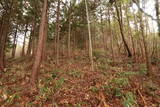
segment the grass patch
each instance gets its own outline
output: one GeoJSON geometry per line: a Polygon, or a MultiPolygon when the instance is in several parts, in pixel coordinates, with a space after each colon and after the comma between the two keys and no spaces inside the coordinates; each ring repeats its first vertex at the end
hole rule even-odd
{"type": "Polygon", "coordinates": [[[94,86],[93,85],[90,89],[93,93],[97,93],[99,90],[100,89],[94,86]]]}
{"type": "Polygon", "coordinates": [[[108,64],[100,64],[96,66],[99,68],[97,69],[102,70],[107,70],[109,68],[108,64]]]}
{"type": "Polygon", "coordinates": [[[81,72],[77,70],[73,69],[74,70],[71,70],[67,72],[68,74],[69,75],[75,78],[81,78],[83,76],[82,72],[81,72]]]}
{"type": "Polygon", "coordinates": [[[60,69],[56,69],[51,72],[51,76],[53,79],[57,77],[60,72],[62,72],[60,69]]]}
{"type": "Polygon", "coordinates": [[[55,90],[53,91],[56,91],[60,89],[63,85],[65,81],[65,79],[63,77],[57,80],[56,81],[53,89],[55,90]]]}
{"type": "Polygon", "coordinates": [[[148,72],[146,65],[147,64],[141,64],[140,67],[139,74],[142,75],[146,75],[148,72]]]}
{"type": "Polygon", "coordinates": [[[96,49],[97,50],[93,50],[93,56],[95,59],[105,56],[105,51],[104,50],[100,50],[96,49]]]}
{"type": "Polygon", "coordinates": [[[143,82],[143,87],[147,94],[151,96],[156,97],[160,99],[160,95],[156,94],[156,91],[159,91],[160,89],[158,85],[154,83],[152,82],[154,81],[149,80],[151,81],[148,81],[144,83],[143,82]]]}
{"type": "Polygon", "coordinates": [[[127,71],[129,72],[118,72],[117,75],[121,77],[129,77],[134,76],[138,74],[137,72],[127,71]]]}

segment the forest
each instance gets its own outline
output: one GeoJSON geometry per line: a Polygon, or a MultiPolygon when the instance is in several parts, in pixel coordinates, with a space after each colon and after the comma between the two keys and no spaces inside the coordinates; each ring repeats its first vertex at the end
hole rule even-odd
{"type": "Polygon", "coordinates": [[[0,0],[0,107],[160,107],[160,0],[0,0]]]}

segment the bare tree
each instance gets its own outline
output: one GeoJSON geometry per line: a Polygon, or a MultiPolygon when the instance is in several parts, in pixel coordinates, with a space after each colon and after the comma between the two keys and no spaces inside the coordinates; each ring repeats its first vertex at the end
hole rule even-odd
{"type": "Polygon", "coordinates": [[[118,8],[117,4],[115,1],[116,4],[117,5],[115,5],[118,19],[120,31],[121,35],[124,45],[125,48],[128,54],[128,57],[132,57],[132,54],[130,50],[128,45],[124,36],[123,22],[122,18],[123,20],[122,14],[121,5],[120,3],[120,8],[118,8]],[[119,12],[119,10],[120,10],[120,11],[119,12]]]}
{"type": "Polygon", "coordinates": [[[89,54],[91,65],[91,70],[93,71],[94,70],[93,59],[92,46],[92,41],[91,37],[90,24],[89,15],[87,1],[85,0],[85,1],[86,13],[87,17],[88,27],[89,41],[89,54]]]}
{"type": "Polygon", "coordinates": [[[60,42],[59,38],[60,32],[60,19],[59,21],[60,13],[60,0],[58,0],[57,11],[56,25],[56,37],[57,35],[56,40],[56,64],[59,65],[59,52],[60,48],[59,50],[60,46],[59,48],[60,43],[58,42],[60,42]]]}

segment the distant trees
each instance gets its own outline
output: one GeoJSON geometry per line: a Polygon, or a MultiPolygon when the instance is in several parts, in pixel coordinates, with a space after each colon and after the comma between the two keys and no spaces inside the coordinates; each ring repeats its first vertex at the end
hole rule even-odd
{"type": "MultiPolygon", "coordinates": [[[[148,70],[150,70],[151,62],[151,57],[159,57],[158,53],[160,49],[159,44],[159,39],[157,39],[157,31],[152,31],[149,25],[147,16],[144,12],[140,5],[142,2],[142,0],[130,0],[132,1],[124,0],[110,0],[110,2],[104,0],[98,1],[100,0],[93,1],[95,0],[71,0],[67,1],[59,0],[44,0],[44,2],[37,0],[20,0],[15,2],[14,0],[2,0],[0,3],[0,46],[0,70],[3,70],[5,67],[5,59],[6,54],[10,53],[12,58],[15,58],[17,44],[18,46],[21,41],[22,46],[21,53],[21,57],[30,56],[35,59],[33,62],[31,78],[31,84],[35,85],[37,80],[40,66],[43,60],[48,61],[49,55],[53,55],[51,59],[55,59],[55,63],[52,64],[60,65],[60,58],[66,54],[68,58],[72,58],[74,56],[74,52],[79,49],[84,50],[84,52],[88,53],[88,57],[91,66],[91,70],[94,70],[94,57],[95,59],[94,51],[99,50],[105,50],[105,56],[107,59],[107,55],[111,55],[113,62],[119,61],[118,58],[122,59],[127,56],[131,61],[133,57],[134,58],[133,62],[138,62],[145,63],[148,70]],[[134,11],[133,7],[133,3],[137,4],[139,11],[134,11]],[[53,52],[48,52],[48,48],[52,47],[49,51],[53,52]],[[44,7],[41,11],[40,7],[44,7]],[[11,47],[13,49],[7,49],[11,47]],[[46,55],[46,49],[48,53],[46,55]],[[53,46],[55,48],[52,50],[53,46]],[[13,52],[8,52],[11,50],[13,52]],[[151,36],[154,35],[154,38],[151,36]],[[152,52],[151,54],[150,49],[152,52]]],[[[159,4],[158,0],[155,0],[156,4],[155,3],[156,20],[159,28],[160,24],[159,17],[159,4]]]]}

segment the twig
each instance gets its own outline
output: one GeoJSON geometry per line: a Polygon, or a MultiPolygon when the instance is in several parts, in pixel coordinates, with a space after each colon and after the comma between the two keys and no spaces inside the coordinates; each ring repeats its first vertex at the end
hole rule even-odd
{"type": "Polygon", "coordinates": [[[141,97],[144,104],[144,107],[147,107],[147,104],[144,97],[142,95],[139,89],[137,91],[140,96],[141,97]]]}

